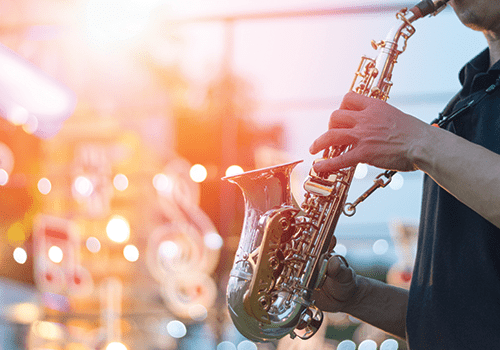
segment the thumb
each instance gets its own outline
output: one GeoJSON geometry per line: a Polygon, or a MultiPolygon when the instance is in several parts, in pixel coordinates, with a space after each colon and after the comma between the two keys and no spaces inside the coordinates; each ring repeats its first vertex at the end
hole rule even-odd
{"type": "Polygon", "coordinates": [[[343,284],[348,283],[353,280],[353,270],[349,267],[347,262],[343,256],[339,255],[333,255],[329,260],[327,268],[326,275],[330,278],[338,282],[343,284]]]}

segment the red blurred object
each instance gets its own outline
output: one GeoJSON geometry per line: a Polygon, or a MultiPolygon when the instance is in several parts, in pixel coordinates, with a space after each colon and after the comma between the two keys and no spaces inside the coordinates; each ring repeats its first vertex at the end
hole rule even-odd
{"type": "Polygon", "coordinates": [[[406,283],[410,282],[412,277],[412,271],[404,271],[400,273],[401,280],[406,283]]]}
{"type": "Polygon", "coordinates": [[[5,186],[0,186],[0,219],[4,224],[16,221],[24,217],[24,215],[34,206],[34,198],[26,186],[10,186],[8,184],[5,186]]]}

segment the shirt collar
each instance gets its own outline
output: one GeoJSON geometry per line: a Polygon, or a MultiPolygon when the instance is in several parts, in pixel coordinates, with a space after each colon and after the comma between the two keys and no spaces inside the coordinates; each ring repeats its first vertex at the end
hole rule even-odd
{"type": "Polygon", "coordinates": [[[466,95],[483,87],[484,84],[490,84],[489,80],[496,80],[500,74],[500,61],[496,62],[491,68],[489,67],[490,61],[489,48],[487,48],[467,63],[461,70],[459,74],[460,83],[462,84],[462,95],[466,95]]]}
{"type": "Polygon", "coordinates": [[[489,49],[487,48],[467,63],[461,70],[459,74],[460,83],[464,86],[468,85],[467,83],[478,73],[487,71],[489,64],[489,49]]]}

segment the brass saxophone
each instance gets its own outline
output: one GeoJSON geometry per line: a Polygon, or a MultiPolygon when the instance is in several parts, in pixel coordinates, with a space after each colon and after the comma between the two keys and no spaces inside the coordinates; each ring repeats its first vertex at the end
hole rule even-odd
{"type": "MultiPolygon", "coordinates": [[[[297,336],[305,340],[314,335],[322,323],[323,315],[311,299],[312,292],[320,287],[325,279],[328,260],[333,256],[336,243],[334,231],[341,214],[353,215],[356,204],[366,197],[359,199],[353,204],[346,204],[347,194],[354,175],[354,166],[332,173],[316,173],[312,167],[304,184],[305,196],[303,203],[298,207],[291,193],[290,175],[294,167],[302,161],[298,161],[223,178],[241,187],[245,203],[245,216],[239,245],[232,268],[227,288],[227,304],[233,322],[242,335],[253,341],[268,341],[282,338],[288,334],[293,338],[297,336]]],[[[412,22],[429,14],[435,15],[445,7],[448,0],[424,0],[409,10],[405,8],[395,14],[398,22],[391,30],[386,39],[377,43],[372,41],[372,45],[378,52],[376,60],[363,56],[350,90],[360,94],[387,101],[391,85],[392,71],[398,57],[406,48],[407,41],[415,32],[412,22]]],[[[335,157],[349,150],[350,145],[326,149],[322,159],[335,157]]],[[[378,178],[375,183],[382,186],[378,178]]]]}

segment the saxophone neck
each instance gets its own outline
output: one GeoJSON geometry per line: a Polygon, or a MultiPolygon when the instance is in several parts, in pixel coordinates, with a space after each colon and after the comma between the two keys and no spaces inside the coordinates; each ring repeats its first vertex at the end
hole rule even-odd
{"type": "Polygon", "coordinates": [[[414,20],[430,15],[435,16],[445,8],[449,0],[423,0],[409,10],[414,14],[414,20]]]}
{"type": "Polygon", "coordinates": [[[403,51],[406,46],[406,41],[408,37],[414,34],[414,29],[411,24],[421,18],[428,16],[428,15],[435,16],[439,13],[446,7],[449,0],[423,0],[411,8],[410,9],[406,8],[401,9],[396,15],[397,19],[403,22],[392,29],[388,34],[386,41],[394,41],[396,44],[401,36],[405,39],[403,51]]]}
{"type": "Polygon", "coordinates": [[[415,21],[428,15],[435,15],[444,9],[449,0],[424,0],[417,4],[409,10],[405,8],[400,11],[396,14],[397,22],[388,33],[386,39],[378,42],[372,41],[372,47],[379,52],[375,60],[365,56],[362,59],[351,86],[350,90],[363,95],[379,99],[386,101],[389,97],[389,93],[392,86],[392,72],[399,55],[403,53],[406,49],[408,40],[416,31],[412,23],[415,21]]]}

